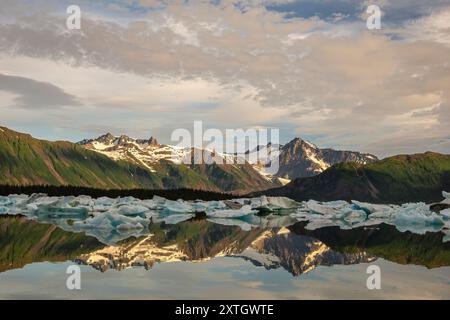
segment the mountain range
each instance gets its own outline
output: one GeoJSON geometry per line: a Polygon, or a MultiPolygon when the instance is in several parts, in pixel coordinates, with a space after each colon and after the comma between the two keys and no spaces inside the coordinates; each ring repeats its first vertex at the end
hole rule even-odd
{"type": "Polygon", "coordinates": [[[279,187],[297,177],[308,177],[319,173],[336,163],[351,161],[362,163],[368,163],[378,160],[375,156],[356,152],[321,149],[298,137],[280,148],[280,170],[275,176],[267,175],[263,169],[271,163],[258,163],[228,164],[227,160],[237,163],[238,155],[222,154],[207,150],[201,150],[207,157],[222,158],[224,164],[184,164],[184,160],[196,156],[193,148],[182,148],[160,143],[153,137],[146,139],[134,139],[125,135],[117,136],[108,133],[94,139],[88,139],[75,143],[64,141],[51,142],[34,138],[30,135],[16,132],[5,127],[0,127],[0,183],[16,185],[73,185],[109,189],[109,188],[126,189],[134,188],[165,189],[187,188],[221,192],[230,192],[241,194],[279,187]]]}

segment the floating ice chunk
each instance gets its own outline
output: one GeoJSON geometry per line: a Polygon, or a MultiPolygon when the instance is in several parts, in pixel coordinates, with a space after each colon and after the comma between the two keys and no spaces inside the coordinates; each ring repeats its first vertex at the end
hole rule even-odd
{"type": "Polygon", "coordinates": [[[445,234],[443,238],[442,237],[442,242],[445,242],[443,243],[448,242],[450,241],[450,232],[449,234],[445,234]]]}
{"type": "Polygon", "coordinates": [[[355,200],[352,200],[353,206],[355,209],[364,210],[367,214],[378,213],[382,212],[382,213],[386,212],[390,212],[392,208],[392,206],[388,205],[376,204],[372,204],[364,202],[360,202],[355,200]]]}
{"type": "Polygon", "coordinates": [[[165,213],[186,213],[195,212],[195,211],[192,205],[187,202],[180,200],[175,201],[171,200],[166,200],[166,201],[163,206],[164,206],[163,211],[165,213]]]}
{"type": "Polygon", "coordinates": [[[134,204],[132,203],[140,202],[140,200],[131,196],[127,196],[125,197],[120,197],[116,199],[116,204],[120,205],[123,204],[134,204]]]}
{"type": "Polygon", "coordinates": [[[428,206],[424,203],[409,203],[405,204],[398,208],[393,216],[393,222],[400,231],[404,231],[409,230],[416,233],[421,234],[425,233],[427,231],[439,231],[444,224],[442,217],[435,213],[430,211],[428,206]]]}
{"type": "Polygon", "coordinates": [[[329,216],[335,216],[343,212],[340,210],[342,209],[349,205],[346,201],[337,201],[329,202],[322,204],[314,200],[310,200],[306,202],[306,208],[310,210],[313,213],[329,216]]]}
{"type": "Polygon", "coordinates": [[[286,197],[272,197],[262,196],[258,198],[252,198],[247,201],[244,201],[244,204],[250,204],[253,209],[257,209],[259,211],[271,212],[279,210],[288,209],[293,209],[298,207],[299,205],[297,202],[286,197]]]}
{"type": "Polygon", "coordinates": [[[267,197],[267,200],[272,208],[283,209],[291,209],[296,208],[300,205],[297,202],[289,198],[285,197],[267,197]]]}
{"type": "Polygon", "coordinates": [[[232,209],[238,209],[242,208],[243,205],[240,203],[235,201],[229,200],[224,200],[223,203],[225,204],[227,208],[232,209]]]}
{"type": "Polygon", "coordinates": [[[243,207],[237,210],[231,210],[233,209],[225,210],[219,210],[211,211],[207,212],[207,216],[217,218],[236,218],[245,216],[257,212],[253,210],[252,209],[250,205],[244,205],[243,207]]]}
{"type": "Polygon", "coordinates": [[[93,206],[95,202],[90,196],[79,195],[81,196],[78,196],[73,199],[73,200],[74,205],[75,203],[81,206],[89,207],[93,207],[93,206]]]}
{"type": "Polygon", "coordinates": [[[1,196],[0,197],[0,206],[6,206],[13,205],[14,203],[9,197],[1,196]]]}
{"type": "Polygon", "coordinates": [[[151,199],[141,200],[141,205],[146,207],[152,210],[157,208],[156,203],[151,199]]]}
{"type": "Polygon", "coordinates": [[[448,218],[450,218],[450,208],[446,208],[448,209],[441,210],[439,214],[448,218]]]}
{"type": "Polygon", "coordinates": [[[106,211],[108,210],[114,205],[115,201],[114,199],[107,197],[101,197],[97,199],[94,202],[93,210],[96,211],[106,211]]]}
{"type": "Polygon", "coordinates": [[[443,191],[442,190],[442,194],[445,199],[440,203],[446,204],[450,204],[450,193],[443,191]]]}
{"type": "Polygon", "coordinates": [[[202,203],[204,204],[196,203],[195,205],[196,211],[210,211],[215,210],[226,209],[228,208],[226,204],[222,201],[211,201],[207,202],[202,203]]]}
{"type": "Polygon", "coordinates": [[[195,212],[206,212],[208,208],[208,203],[204,202],[201,202],[199,201],[194,203],[193,202],[192,206],[195,212]]]}
{"type": "Polygon", "coordinates": [[[138,216],[143,215],[149,210],[147,207],[139,205],[121,205],[117,210],[118,213],[122,215],[129,216],[138,216]]]}
{"type": "Polygon", "coordinates": [[[152,200],[154,204],[158,207],[162,207],[165,203],[168,200],[164,198],[156,195],[155,194],[152,200]]]}
{"type": "Polygon", "coordinates": [[[348,222],[353,224],[361,222],[365,220],[366,220],[367,216],[366,212],[362,210],[352,210],[345,213],[343,219],[348,222]]]}

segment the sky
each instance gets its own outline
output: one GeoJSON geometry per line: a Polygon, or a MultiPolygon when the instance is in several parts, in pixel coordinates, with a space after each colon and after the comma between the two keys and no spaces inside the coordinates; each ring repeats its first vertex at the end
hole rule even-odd
{"type": "Polygon", "coordinates": [[[45,139],[77,141],[110,132],[116,135],[125,134],[138,138],[157,137],[160,142],[170,143],[171,132],[178,128],[192,129],[194,121],[203,121],[204,127],[222,129],[279,128],[281,144],[299,136],[323,147],[369,152],[381,157],[397,154],[430,151],[450,153],[450,0],[379,0],[367,1],[345,0],[109,0],[2,0],[0,7],[0,125],[45,139]],[[367,6],[376,4],[382,9],[381,30],[369,30],[366,25],[367,6]],[[67,7],[74,4],[81,8],[81,30],[69,30],[66,25],[67,7]]]}

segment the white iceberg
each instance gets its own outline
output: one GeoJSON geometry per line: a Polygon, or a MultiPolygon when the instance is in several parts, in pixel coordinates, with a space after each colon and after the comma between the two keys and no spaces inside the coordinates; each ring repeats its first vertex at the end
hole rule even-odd
{"type": "Polygon", "coordinates": [[[256,212],[256,211],[252,209],[250,205],[244,205],[239,209],[235,210],[231,209],[223,210],[218,210],[210,211],[206,212],[206,213],[208,217],[219,218],[237,218],[246,216],[256,212]]]}
{"type": "Polygon", "coordinates": [[[450,206],[450,193],[448,192],[442,191],[442,194],[445,199],[440,203],[446,204],[449,204],[450,206]]]}
{"type": "Polygon", "coordinates": [[[450,208],[446,208],[448,209],[441,210],[439,214],[446,217],[450,219],[450,208]]]}
{"type": "Polygon", "coordinates": [[[174,200],[166,200],[162,206],[161,208],[164,213],[188,213],[195,212],[194,207],[190,204],[189,203],[182,200],[172,201],[174,200]]]}

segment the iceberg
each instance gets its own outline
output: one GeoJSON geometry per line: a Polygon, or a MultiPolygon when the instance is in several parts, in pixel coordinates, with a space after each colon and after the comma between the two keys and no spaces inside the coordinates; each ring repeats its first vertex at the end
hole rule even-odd
{"type": "Polygon", "coordinates": [[[442,196],[443,194],[444,200],[440,203],[445,204],[449,204],[450,206],[450,193],[448,192],[442,191],[442,196]]]}
{"type": "MultiPolygon", "coordinates": [[[[147,225],[152,222],[163,221],[169,224],[175,224],[192,218],[196,215],[206,215],[207,219],[216,223],[238,226],[246,231],[254,227],[281,227],[291,225],[298,221],[305,221],[307,230],[328,226],[335,226],[344,229],[387,223],[395,226],[398,230],[419,233],[442,231],[448,235],[450,227],[450,209],[445,205],[437,212],[430,211],[430,205],[423,203],[408,203],[401,205],[373,204],[354,200],[348,202],[344,200],[324,202],[312,200],[304,202],[297,202],[285,197],[269,197],[241,198],[219,201],[197,201],[171,200],[156,196],[151,199],[143,200],[132,197],[109,198],[105,197],[94,198],[83,196],[50,197],[45,194],[36,193],[31,195],[18,195],[0,196],[0,214],[22,214],[38,221],[55,224],[67,231],[88,232],[107,240],[118,239],[130,234],[142,234],[148,231],[147,225]]],[[[443,191],[444,201],[450,202],[450,193],[443,191]]]]}
{"type": "Polygon", "coordinates": [[[450,219],[450,208],[442,210],[441,210],[439,214],[450,219]]]}
{"type": "Polygon", "coordinates": [[[244,205],[239,209],[235,210],[231,209],[221,210],[207,211],[206,213],[208,217],[219,218],[237,218],[246,216],[256,212],[256,211],[252,209],[250,205],[244,205]]]}
{"type": "Polygon", "coordinates": [[[172,200],[166,200],[164,204],[160,205],[162,206],[161,208],[164,213],[188,213],[195,212],[194,207],[190,204],[181,200],[174,201],[172,200]]]}
{"type": "Polygon", "coordinates": [[[121,205],[117,210],[118,213],[122,215],[129,216],[140,216],[145,215],[146,212],[150,210],[146,207],[141,205],[121,205]]]}
{"type": "Polygon", "coordinates": [[[306,208],[312,213],[328,216],[335,216],[342,213],[341,209],[345,208],[349,204],[347,202],[343,201],[335,201],[322,204],[314,200],[309,200],[306,204],[306,208]]]}

